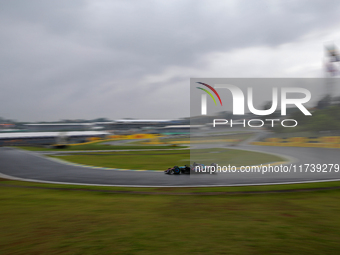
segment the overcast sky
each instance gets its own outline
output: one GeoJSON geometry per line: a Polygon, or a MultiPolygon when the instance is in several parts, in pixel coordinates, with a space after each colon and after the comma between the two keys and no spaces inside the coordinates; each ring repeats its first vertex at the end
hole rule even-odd
{"type": "Polygon", "coordinates": [[[91,119],[105,116],[110,119],[127,118],[169,119],[189,116],[189,93],[190,77],[323,77],[324,44],[332,41],[340,46],[340,1],[295,0],[269,1],[254,0],[220,1],[181,0],[177,1],[109,0],[57,0],[29,0],[0,0],[0,117],[9,118],[21,121],[50,121],[64,119],[91,119]]]}

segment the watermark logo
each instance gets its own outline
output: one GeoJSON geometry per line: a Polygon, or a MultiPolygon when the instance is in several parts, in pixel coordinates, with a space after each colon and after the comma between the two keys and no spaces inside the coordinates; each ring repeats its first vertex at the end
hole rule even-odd
{"type": "MultiPolygon", "coordinates": [[[[202,111],[202,115],[206,115],[207,113],[207,98],[206,94],[202,94],[201,103],[202,101],[201,107],[202,111]]],[[[215,93],[215,94],[218,98],[221,105],[222,107],[222,102],[220,97],[216,90],[211,86],[205,83],[199,82],[197,82],[197,83],[205,86],[215,93]]],[[[214,97],[211,93],[211,92],[206,89],[199,87],[196,88],[205,91],[213,100],[215,104],[216,105],[217,105],[216,101],[214,97]]]]}
{"type": "MultiPolygon", "coordinates": [[[[303,104],[308,102],[311,98],[311,92],[305,88],[291,87],[280,88],[281,110],[281,115],[285,117],[287,110],[287,105],[294,105],[305,115],[312,115],[306,108],[303,104]],[[287,95],[291,93],[297,94],[301,94],[304,96],[301,98],[289,98],[287,95]]],[[[207,87],[215,93],[219,100],[222,107],[222,102],[219,95],[215,89],[227,89],[231,93],[233,100],[233,115],[245,115],[245,96],[242,90],[238,87],[234,85],[228,84],[217,84],[213,87],[207,84],[200,82],[196,82],[207,87]]],[[[272,104],[269,109],[261,110],[255,108],[253,101],[253,88],[249,87],[247,89],[247,102],[248,108],[253,115],[258,115],[262,116],[269,115],[275,112],[278,106],[279,90],[277,87],[272,88],[272,104]]],[[[207,99],[206,94],[202,94],[201,101],[201,115],[207,115],[207,99]]],[[[216,106],[217,105],[216,101],[212,94],[208,90],[198,87],[197,88],[202,90],[209,94],[214,101],[216,106]]]]}

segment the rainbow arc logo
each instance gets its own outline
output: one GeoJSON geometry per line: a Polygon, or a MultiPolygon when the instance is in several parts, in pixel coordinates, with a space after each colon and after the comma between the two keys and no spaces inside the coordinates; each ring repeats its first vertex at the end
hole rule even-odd
{"type": "MultiPolygon", "coordinates": [[[[220,97],[216,90],[211,86],[207,84],[201,82],[197,82],[197,83],[205,86],[211,90],[217,97],[218,98],[221,105],[222,107],[222,102],[220,97]]],[[[197,87],[197,88],[206,92],[213,100],[215,104],[216,105],[217,105],[216,101],[213,95],[209,90],[199,87],[197,87]]]]}

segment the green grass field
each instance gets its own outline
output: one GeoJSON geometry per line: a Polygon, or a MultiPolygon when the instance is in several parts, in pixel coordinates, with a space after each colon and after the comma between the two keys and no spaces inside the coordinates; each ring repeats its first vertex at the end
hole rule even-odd
{"type": "MultiPolygon", "coordinates": [[[[201,196],[159,195],[156,192],[171,191],[175,194],[177,189],[169,189],[153,188],[155,195],[129,194],[119,194],[95,191],[89,192],[72,189],[64,190],[51,190],[20,187],[24,182],[19,182],[0,180],[0,253],[4,255],[57,254],[236,254],[309,254],[337,254],[340,248],[340,220],[338,216],[340,212],[340,190],[315,191],[311,192],[274,194],[201,196]],[[7,187],[1,184],[17,184],[19,187],[7,187]]],[[[54,187],[63,187],[62,185],[30,184],[35,186],[54,187]]],[[[216,188],[209,188],[210,192],[216,188]]],[[[194,190],[181,188],[187,191],[194,190]]]]}
{"type": "Polygon", "coordinates": [[[112,168],[135,169],[158,170],[166,169],[171,166],[175,164],[181,165],[188,164],[190,160],[190,155],[189,150],[179,150],[177,151],[139,151],[127,152],[87,153],[77,154],[75,155],[71,154],[60,156],[51,156],[51,157],[60,159],[75,163],[88,165],[95,166],[112,168]]]}
{"type": "MultiPolygon", "coordinates": [[[[56,156],[51,156],[53,157],[80,164],[112,168],[135,169],[158,170],[164,170],[175,165],[190,165],[190,150],[177,150],[175,151],[144,151],[122,152],[110,152],[73,154],[56,156]]],[[[229,149],[206,149],[204,150],[191,150],[195,152],[192,158],[196,158],[198,162],[211,165],[213,159],[213,161],[221,165],[226,165],[230,164],[235,166],[246,165],[254,165],[279,161],[284,161],[280,157],[263,153],[229,149]]]]}

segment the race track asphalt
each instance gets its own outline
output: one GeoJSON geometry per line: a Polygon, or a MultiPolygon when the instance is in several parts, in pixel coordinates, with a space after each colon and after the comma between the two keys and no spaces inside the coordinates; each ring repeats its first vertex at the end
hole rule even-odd
{"type": "MultiPolygon", "coordinates": [[[[260,173],[230,173],[211,175],[207,174],[197,175],[166,175],[162,172],[142,171],[124,171],[97,169],[85,167],[69,165],[54,161],[39,155],[38,153],[24,151],[11,148],[2,147],[0,150],[0,177],[11,177],[28,180],[46,182],[70,184],[77,184],[119,186],[164,187],[179,186],[183,187],[190,186],[223,186],[252,185],[290,183],[336,180],[340,180],[340,172],[329,171],[329,167],[323,173],[312,172],[268,173],[264,174],[260,173]]],[[[299,166],[303,164],[340,164],[340,149],[312,148],[290,147],[278,147],[241,145],[234,148],[240,149],[251,150],[278,154],[286,156],[291,159],[296,159],[292,164],[299,166]]]]}

